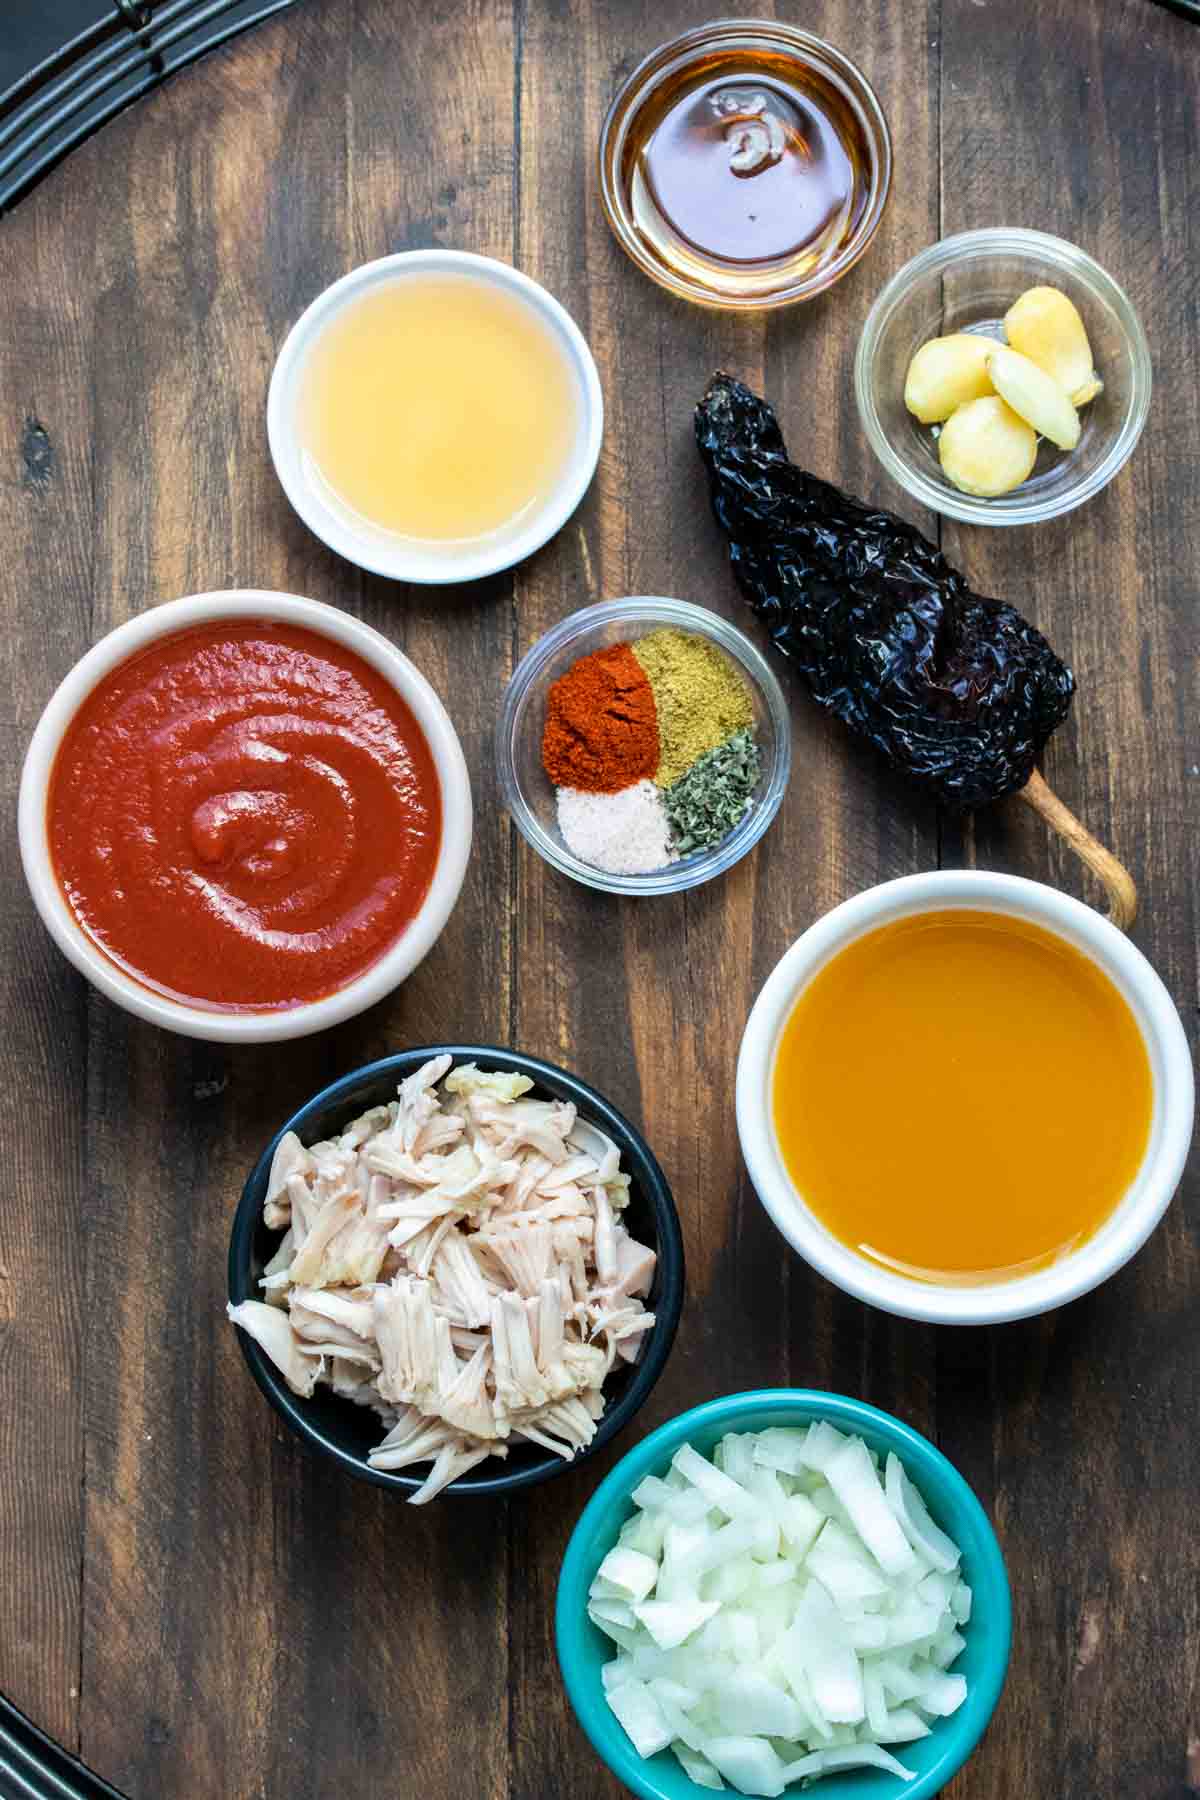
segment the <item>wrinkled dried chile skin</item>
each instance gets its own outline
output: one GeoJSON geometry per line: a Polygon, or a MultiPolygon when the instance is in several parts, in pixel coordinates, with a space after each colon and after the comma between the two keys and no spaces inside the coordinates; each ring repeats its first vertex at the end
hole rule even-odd
{"type": "Polygon", "coordinates": [[[696,411],[696,438],[708,472],[715,515],[729,537],[733,571],[752,606],[767,621],[774,644],[798,666],[816,700],[871,742],[928,795],[956,811],[972,810],[1024,786],[1049,736],[1066,716],[1075,686],[1073,675],[1036,630],[1010,605],[975,594],[934,545],[898,516],[866,506],[791,464],[773,410],[743,384],[718,373],[696,411]]]}

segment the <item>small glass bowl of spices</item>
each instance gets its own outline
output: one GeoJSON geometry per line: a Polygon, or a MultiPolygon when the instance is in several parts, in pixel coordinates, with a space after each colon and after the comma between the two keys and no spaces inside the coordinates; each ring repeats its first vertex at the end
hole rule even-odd
{"type": "Polygon", "coordinates": [[[775,676],[751,641],[717,614],[678,599],[643,597],[609,601],[574,613],[544,636],[521,661],[509,684],[497,729],[497,762],[504,799],[524,837],[551,865],[588,886],[627,895],[670,893],[701,884],[728,869],[759,840],[778,811],[790,770],[790,735],[787,705],[775,676]]]}

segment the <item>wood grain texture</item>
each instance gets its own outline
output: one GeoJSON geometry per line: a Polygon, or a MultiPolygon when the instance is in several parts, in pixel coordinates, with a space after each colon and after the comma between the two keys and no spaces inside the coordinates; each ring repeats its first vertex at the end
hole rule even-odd
{"type": "Polygon", "coordinates": [[[85,1149],[87,1060],[85,993],[32,914],[16,854],[16,802],[22,757],[44,698],[86,648],[91,638],[92,482],[91,315],[79,284],[94,251],[93,219],[79,200],[68,207],[70,249],[64,254],[60,231],[33,220],[20,238],[0,237],[0,284],[6,294],[0,344],[0,527],[6,571],[6,628],[0,635],[0,809],[8,848],[0,874],[0,1007],[7,1025],[0,1038],[7,1171],[0,1219],[0,1681],[4,1692],[72,1750],[78,1742],[82,1526],[81,1489],[87,1397],[83,1292],[86,1245],[80,1217],[88,1203],[85,1149]]]}
{"type": "MultiPolygon", "coordinates": [[[[1142,898],[1134,939],[1164,976],[1196,1045],[1198,774],[1195,541],[1200,512],[1200,421],[1195,384],[1182,376],[1198,354],[1195,278],[1200,70],[1186,24],[1152,7],[1086,9],[1058,0],[1029,13],[1017,34],[1001,8],[946,0],[942,28],[943,232],[1014,220],[1078,242],[1119,278],[1139,311],[1154,353],[1156,397],[1147,434],[1129,465],[1094,503],[1037,531],[1025,556],[1006,534],[945,525],[943,545],[981,590],[1015,600],[1074,668],[1079,685],[1071,716],[1048,748],[1045,774],[1064,800],[1132,869],[1142,898]]],[[[987,1776],[972,1769],[956,1788],[1011,1800],[1037,1790],[1052,1769],[1062,1792],[1165,1800],[1195,1792],[1200,1707],[1195,1650],[1198,1600],[1190,1498],[1176,1436],[1200,1405],[1200,1360],[1196,1335],[1198,1189],[1194,1168],[1161,1228],[1131,1265],[1099,1291],[1048,1319],[969,1336],[959,1379],[974,1404],[940,1411],[943,1447],[992,1501],[1014,1578],[1014,1671],[987,1745],[987,1776]],[[1148,1646],[1141,1679],[1120,1675],[1123,1651],[1148,1646]]],[[[1021,871],[1098,901],[1100,888],[1026,810],[1012,803],[977,817],[962,854],[979,865],[1021,871]]],[[[939,1396],[960,1343],[939,1341],[939,1396]]]]}
{"type": "MultiPolygon", "coordinates": [[[[794,712],[795,778],[781,814],[757,854],[720,882],[671,899],[614,904],[557,876],[523,846],[518,850],[516,1013],[519,1039],[603,1082],[660,1150],[682,1214],[689,1290],[675,1352],[644,1416],[648,1426],[718,1393],[797,1381],[865,1391],[860,1368],[839,1374],[862,1347],[861,1310],[788,1257],[744,1178],[730,1116],[737,1037],[757,987],[788,943],[819,913],[857,887],[935,863],[937,823],[906,804],[897,819],[871,768],[847,760],[836,728],[801,704],[794,712]]],[[[692,410],[714,368],[724,367],[777,396],[816,466],[835,466],[852,431],[848,368],[854,335],[875,291],[862,270],[829,301],[766,321],[699,312],[635,277],[605,224],[592,176],[593,151],[607,102],[633,64],[662,40],[707,16],[693,4],[621,9],[621,31],[603,11],[530,5],[524,10],[520,264],[555,290],[581,321],[597,353],[607,409],[607,438],[597,482],[577,521],[587,547],[588,600],[630,594],[677,594],[735,618],[754,634],[728,572],[725,547],[708,513],[692,435],[692,410]],[[839,304],[855,326],[829,330],[839,304]]],[[[515,1649],[513,1793],[525,1800],[545,1794],[556,1763],[587,1771],[588,1748],[559,1691],[538,1678],[552,1657],[551,1624],[557,1557],[594,1476],[582,1472],[550,1489],[535,1515],[513,1509],[514,1567],[529,1573],[509,1597],[515,1649]]],[[[932,151],[925,38],[900,43],[881,25],[878,55],[889,66],[884,101],[932,151]]],[[[563,574],[536,563],[518,579],[518,631],[522,650],[577,603],[570,564],[563,574]]],[[[896,198],[882,235],[904,257],[935,233],[932,154],[923,179],[896,198]]],[[[852,41],[857,7],[819,7],[804,23],[840,42],[852,41]]],[[[906,1358],[895,1328],[882,1329],[886,1366],[906,1358]]],[[[597,1771],[585,1791],[616,1795],[620,1786],[597,1771]]],[[[929,1425],[918,1379],[914,1421],[929,1425]]]]}
{"type": "Polygon", "coordinates": [[[628,1442],[505,1508],[443,1502],[419,1513],[325,1472],[264,1408],[222,1318],[227,1227],[242,1178],[277,1123],[326,1080],[394,1047],[459,1038],[515,1044],[573,1067],[643,1126],[674,1185],[686,1238],[689,1292],[675,1352],[634,1434],[706,1397],[754,1385],[809,1384],[867,1397],[937,1438],[995,1513],[1012,1571],[1018,1626],[1011,1683],[985,1747],[948,1791],[958,1800],[1180,1800],[1200,1790],[1197,1581],[1191,1448],[1200,1396],[1200,1203],[1193,1180],[1143,1254],[1105,1290],[1048,1320],[991,1332],[938,1332],[859,1307],[788,1255],[744,1180],[732,1124],[732,1064],[752,995],[785,946],[827,907],[876,881],[949,860],[1013,869],[1080,891],[1081,875],[1021,807],[997,808],[957,834],[795,693],[793,783],[758,852],[718,884],[663,902],[610,901],[554,875],[515,836],[499,805],[490,733],[513,660],[575,607],[618,594],[680,594],[756,628],[737,600],[691,446],[691,407],[718,365],[767,389],[798,456],[852,490],[898,505],[857,430],[849,371],[860,324],[885,275],[943,231],[1010,220],[1054,230],[1088,247],[1130,287],[1156,352],[1157,424],[1108,494],[1037,533],[943,532],[976,587],[1014,598],[1076,667],[1081,692],[1047,759],[1056,788],[1128,860],[1144,894],[1137,936],[1195,1028],[1197,1006],[1195,553],[1200,477],[1195,291],[1199,82],[1194,33],[1149,3],[814,0],[800,21],[850,50],[877,86],[897,144],[897,181],[879,238],[864,263],[821,302],[762,321],[692,311],[644,281],[609,237],[593,179],[594,144],[609,96],[641,54],[710,12],[703,0],[516,0],[431,8],[388,0],[312,0],[178,79],[83,148],[0,226],[0,490],[4,795],[10,819],[21,752],[44,697],[94,634],[174,594],[243,583],[304,593],[345,607],[400,642],[442,693],[463,739],[477,800],[475,855],[451,926],[402,992],[330,1034],[264,1053],[202,1046],[158,1034],[89,995],[42,935],[11,859],[3,879],[0,1067],[14,1147],[0,1245],[0,1687],[136,1800],[330,1800],[341,1793],[418,1800],[615,1800],[561,1693],[551,1644],[555,1573],[572,1521],[628,1442]],[[403,589],[360,574],[325,551],[292,515],[269,467],[262,408],[274,350],[309,298],[356,261],[435,243],[514,260],[566,303],[594,345],[608,414],[598,479],[561,536],[511,575],[462,591],[403,589]]]}

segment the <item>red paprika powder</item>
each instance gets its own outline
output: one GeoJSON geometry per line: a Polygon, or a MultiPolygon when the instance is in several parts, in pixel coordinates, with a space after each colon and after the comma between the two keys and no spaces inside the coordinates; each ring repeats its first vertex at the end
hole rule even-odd
{"type": "Polygon", "coordinates": [[[547,776],[553,785],[595,792],[616,792],[656,773],[660,755],[656,704],[652,687],[636,657],[626,644],[618,644],[592,653],[578,660],[549,690],[542,751],[547,776]]]}

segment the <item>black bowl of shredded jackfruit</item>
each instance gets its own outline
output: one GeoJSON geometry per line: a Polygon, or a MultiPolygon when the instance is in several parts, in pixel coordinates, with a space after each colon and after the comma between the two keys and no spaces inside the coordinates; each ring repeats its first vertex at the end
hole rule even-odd
{"type": "MultiPolygon", "coordinates": [[[[310,1099],[275,1133],[246,1182],[232,1225],[228,1270],[229,1307],[240,1327],[247,1302],[262,1301],[264,1272],[278,1263],[283,1231],[264,1222],[264,1208],[280,1143],[291,1133],[305,1147],[336,1138],[365,1113],[395,1100],[398,1088],[436,1058],[450,1057],[450,1075],[466,1066],[529,1079],[529,1099],[573,1105],[580,1123],[604,1135],[619,1152],[623,1201],[618,1230],[654,1254],[654,1270],[643,1303],[655,1319],[639,1338],[636,1360],[615,1357],[601,1387],[604,1404],[589,1441],[575,1448],[510,1438],[504,1458],[490,1454],[448,1481],[441,1492],[502,1495],[548,1480],[598,1452],[626,1426],[645,1401],[665,1365],[674,1337],[684,1293],[684,1260],[678,1216],[667,1180],[641,1134],[601,1094],[577,1077],[553,1065],[512,1050],[488,1046],[448,1046],[406,1050],[348,1074],[310,1099]]],[[[251,1331],[237,1330],[250,1373],[277,1412],[307,1444],[351,1474],[413,1498],[429,1486],[430,1462],[392,1468],[377,1465],[385,1426],[377,1412],[321,1384],[305,1394],[296,1391],[251,1331]]]]}

